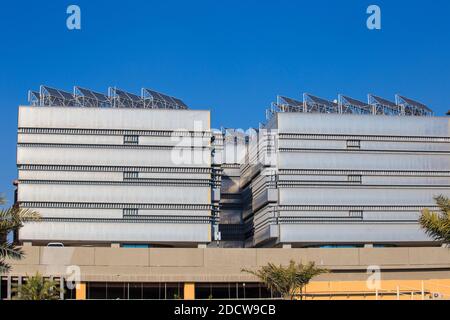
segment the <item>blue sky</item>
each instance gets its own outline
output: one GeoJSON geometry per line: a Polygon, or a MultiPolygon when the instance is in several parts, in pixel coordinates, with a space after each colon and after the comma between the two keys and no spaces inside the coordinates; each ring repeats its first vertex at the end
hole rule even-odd
{"type": "Polygon", "coordinates": [[[0,7],[0,91],[1,123],[0,191],[12,198],[11,182],[15,177],[17,106],[27,102],[27,90],[45,84],[68,90],[77,85],[105,92],[108,86],[115,86],[138,93],[141,87],[147,87],[178,96],[186,101],[192,108],[212,109],[212,126],[248,128],[264,120],[264,109],[280,94],[299,98],[302,91],[332,99],[340,92],[363,100],[368,92],[391,98],[398,92],[424,102],[441,115],[450,108],[450,4],[449,0],[415,1],[397,0],[393,1],[337,0],[294,1],[214,0],[170,1],[57,1],[36,1],[4,1],[0,7]],[[66,27],[66,7],[71,4],[80,5],[82,15],[82,31],[69,31],[66,27]],[[373,3],[382,8],[382,31],[369,31],[366,27],[366,9],[373,3]]]}

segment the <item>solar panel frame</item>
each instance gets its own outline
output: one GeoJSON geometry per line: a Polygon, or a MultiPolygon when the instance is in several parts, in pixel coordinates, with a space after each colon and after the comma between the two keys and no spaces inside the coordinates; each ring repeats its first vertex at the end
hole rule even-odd
{"type": "Polygon", "coordinates": [[[151,89],[144,88],[143,93],[144,99],[149,99],[144,97],[146,94],[150,96],[153,103],[154,103],[162,108],[181,109],[188,109],[188,107],[181,99],[170,96],[156,91],[151,89]]]}
{"type": "Polygon", "coordinates": [[[75,106],[76,100],[75,96],[71,93],[58,89],[43,85],[41,85],[40,89],[40,93],[41,105],[56,106],[75,106]]]}
{"type": "Polygon", "coordinates": [[[346,96],[342,95],[342,98],[348,102],[349,104],[360,107],[369,107],[369,105],[368,104],[356,99],[346,96]]]}
{"type": "Polygon", "coordinates": [[[134,102],[139,101],[143,100],[142,99],[141,97],[132,93],[130,93],[126,91],[118,89],[116,89],[114,90],[116,95],[124,97],[122,96],[124,96],[130,100],[134,102]]]}
{"type": "Polygon", "coordinates": [[[184,109],[188,109],[189,107],[180,99],[173,97],[174,101],[180,106],[184,109]]]}
{"type": "Polygon", "coordinates": [[[78,87],[74,87],[78,90],[86,97],[92,99],[96,100],[100,102],[109,102],[109,99],[107,95],[97,92],[93,91],[89,89],[78,87]]]}
{"type": "Polygon", "coordinates": [[[416,107],[419,108],[423,109],[429,112],[433,112],[432,110],[425,105],[419,102],[412,99],[408,98],[404,96],[399,95],[397,96],[408,104],[416,107]]]}
{"type": "Polygon", "coordinates": [[[387,106],[393,108],[398,108],[397,104],[386,99],[379,97],[380,96],[371,95],[372,98],[377,101],[382,105],[387,106]]]}
{"type": "Polygon", "coordinates": [[[314,103],[325,106],[334,108],[339,106],[338,105],[337,103],[336,103],[322,98],[308,94],[305,95],[310,98],[314,103]]]}
{"type": "Polygon", "coordinates": [[[283,96],[279,96],[279,98],[283,100],[289,105],[295,107],[303,107],[303,102],[302,102],[298,100],[283,96]]]}

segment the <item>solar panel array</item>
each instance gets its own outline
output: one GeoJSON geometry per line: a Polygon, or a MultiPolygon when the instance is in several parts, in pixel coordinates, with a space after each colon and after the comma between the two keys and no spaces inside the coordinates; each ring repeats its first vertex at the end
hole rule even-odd
{"type": "Polygon", "coordinates": [[[28,98],[30,104],[36,106],[80,107],[119,108],[144,108],[167,109],[188,109],[188,107],[181,99],[166,95],[156,91],[143,88],[141,96],[116,88],[109,88],[108,95],[77,86],[74,86],[73,93],[43,85],[42,84],[39,91],[29,91],[28,98]]]}
{"type": "Polygon", "coordinates": [[[433,111],[423,104],[412,99],[400,95],[396,95],[396,102],[392,102],[386,99],[373,95],[368,95],[368,103],[343,95],[338,95],[338,100],[332,101],[309,94],[305,93],[303,96],[303,102],[284,96],[278,96],[276,103],[272,104],[272,108],[268,112],[268,118],[276,112],[296,112],[319,113],[353,114],[380,115],[415,116],[433,116],[433,111]]]}
{"type": "Polygon", "coordinates": [[[304,103],[300,101],[290,98],[282,96],[278,96],[277,100],[277,104],[280,109],[284,112],[303,112],[304,110],[304,103]]]}
{"type": "Polygon", "coordinates": [[[142,95],[144,99],[144,102],[152,106],[157,108],[180,109],[188,109],[188,106],[181,100],[177,98],[160,93],[153,90],[143,88],[142,95]]]}

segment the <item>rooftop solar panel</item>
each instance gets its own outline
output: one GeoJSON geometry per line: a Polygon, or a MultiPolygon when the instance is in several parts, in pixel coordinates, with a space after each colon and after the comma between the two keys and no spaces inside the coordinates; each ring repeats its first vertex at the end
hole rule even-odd
{"type": "Polygon", "coordinates": [[[427,111],[432,112],[432,110],[430,109],[425,105],[419,102],[406,97],[402,96],[399,95],[400,98],[408,104],[416,107],[421,108],[427,111]]]}
{"type": "Polygon", "coordinates": [[[36,91],[30,91],[30,94],[37,98],[41,97],[40,96],[40,93],[36,91]]]}
{"type": "Polygon", "coordinates": [[[285,102],[291,106],[298,107],[303,107],[303,102],[290,98],[282,96],[278,97],[280,98],[285,101],[285,102]]]}
{"type": "Polygon", "coordinates": [[[115,90],[116,95],[121,96],[123,98],[128,98],[129,100],[136,101],[140,101],[141,99],[142,98],[136,95],[122,90],[116,89],[115,90]]]}
{"type": "Polygon", "coordinates": [[[85,97],[103,102],[109,101],[108,97],[105,95],[101,93],[96,92],[91,90],[79,87],[74,87],[81,93],[82,93],[85,97]]]}
{"type": "MultiPolygon", "coordinates": [[[[42,87],[48,94],[48,95],[59,98],[64,98],[64,96],[60,93],[63,91],[46,86],[42,86],[42,87]]],[[[69,94],[71,97],[71,94],[70,93],[66,93],[69,94]]]]}
{"type": "Polygon", "coordinates": [[[163,108],[164,108],[187,109],[188,107],[183,101],[177,98],[149,89],[143,89],[144,95],[145,97],[145,94],[149,95],[155,104],[163,108]]]}
{"type": "Polygon", "coordinates": [[[188,109],[188,106],[181,100],[177,98],[173,98],[174,100],[177,104],[185,109],[188,109]]]}
{"type": "Polygon", "coordinates": [[[387,100],[383,98],[377,96],[371,95],[372,98],[382,105],[394,108],[395,108],[399,107],[393,102],[387,100]]]}
{"type": "Polygon", "coordinates": [[[306,96],[310,98],[313,102],[322,105],[332,107],[336,107],[337,105],[337,103],[321,98],[307,94],[306,96]]]}
{"type": "Polygon", "coordinates": [[[368,105],[368,104],[356,99],[354,99],[350,97],[346,96],[341,96],[350,104],[359,107],[367,107],[368,105]]]}

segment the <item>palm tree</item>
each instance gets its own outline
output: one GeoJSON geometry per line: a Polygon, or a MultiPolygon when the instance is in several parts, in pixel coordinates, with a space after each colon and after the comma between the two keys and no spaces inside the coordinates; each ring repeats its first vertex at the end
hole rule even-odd
{"type": "Polygon", "coordinates": [[[278,266],[272,263],[269,264],[256,271],[245,269],[241,271],[252,274],[259,278],[268,288],[280,294],[285,299],[293,300],[298,294],[302,300],[303,298],[303,291],[305,286],[309,283],[311,279],[318,275],[329,272],[327,269],[317,268],[314,262],[310,262],[304,266],[302,263],[297,264],[291,259],[289,266],[285,267],[281,265],[278,266]]]}
{"type": "Polygon", "coordinates": [[[20,286],[13,288],[13,292],[17,295],[13,296],[15,300],[60,300],[60,294],[63,289],[58,287],[57,283],[53,280],[48,279],[44,279],[42,275],[36,272],[36,275],[28,278],[25,283],[20,286]]]}
{"type": "Polygon", "coordinates": [[[426,233],[434,239],[434,240],[439,241],[446,243],[450,243],[450,199],[442,195],[435,198],[435,200],[439,208],[439,212],[433,212],[428,209],[423,209],[419,222],[422,228],[425,229],[426,233]]]}
{"type": "MultiPolygon", "coordinates": [[[[24,254],[21,248],[14,243],[8,241],[8,235],[12,232],[16,232],[22,227],[25,222],[34,221],[39,219],[39,215],[34,211],[26,209],[21,209],[16,205],[8,209],[4,209],[0,210],[0,274],[8,272],[10,269],[10,265],[6,263],[6,258],[17,260],[23,258],[24,254]]],[[[5,204],[5,199],[0,196],[0,204],[5,204]]]]}

